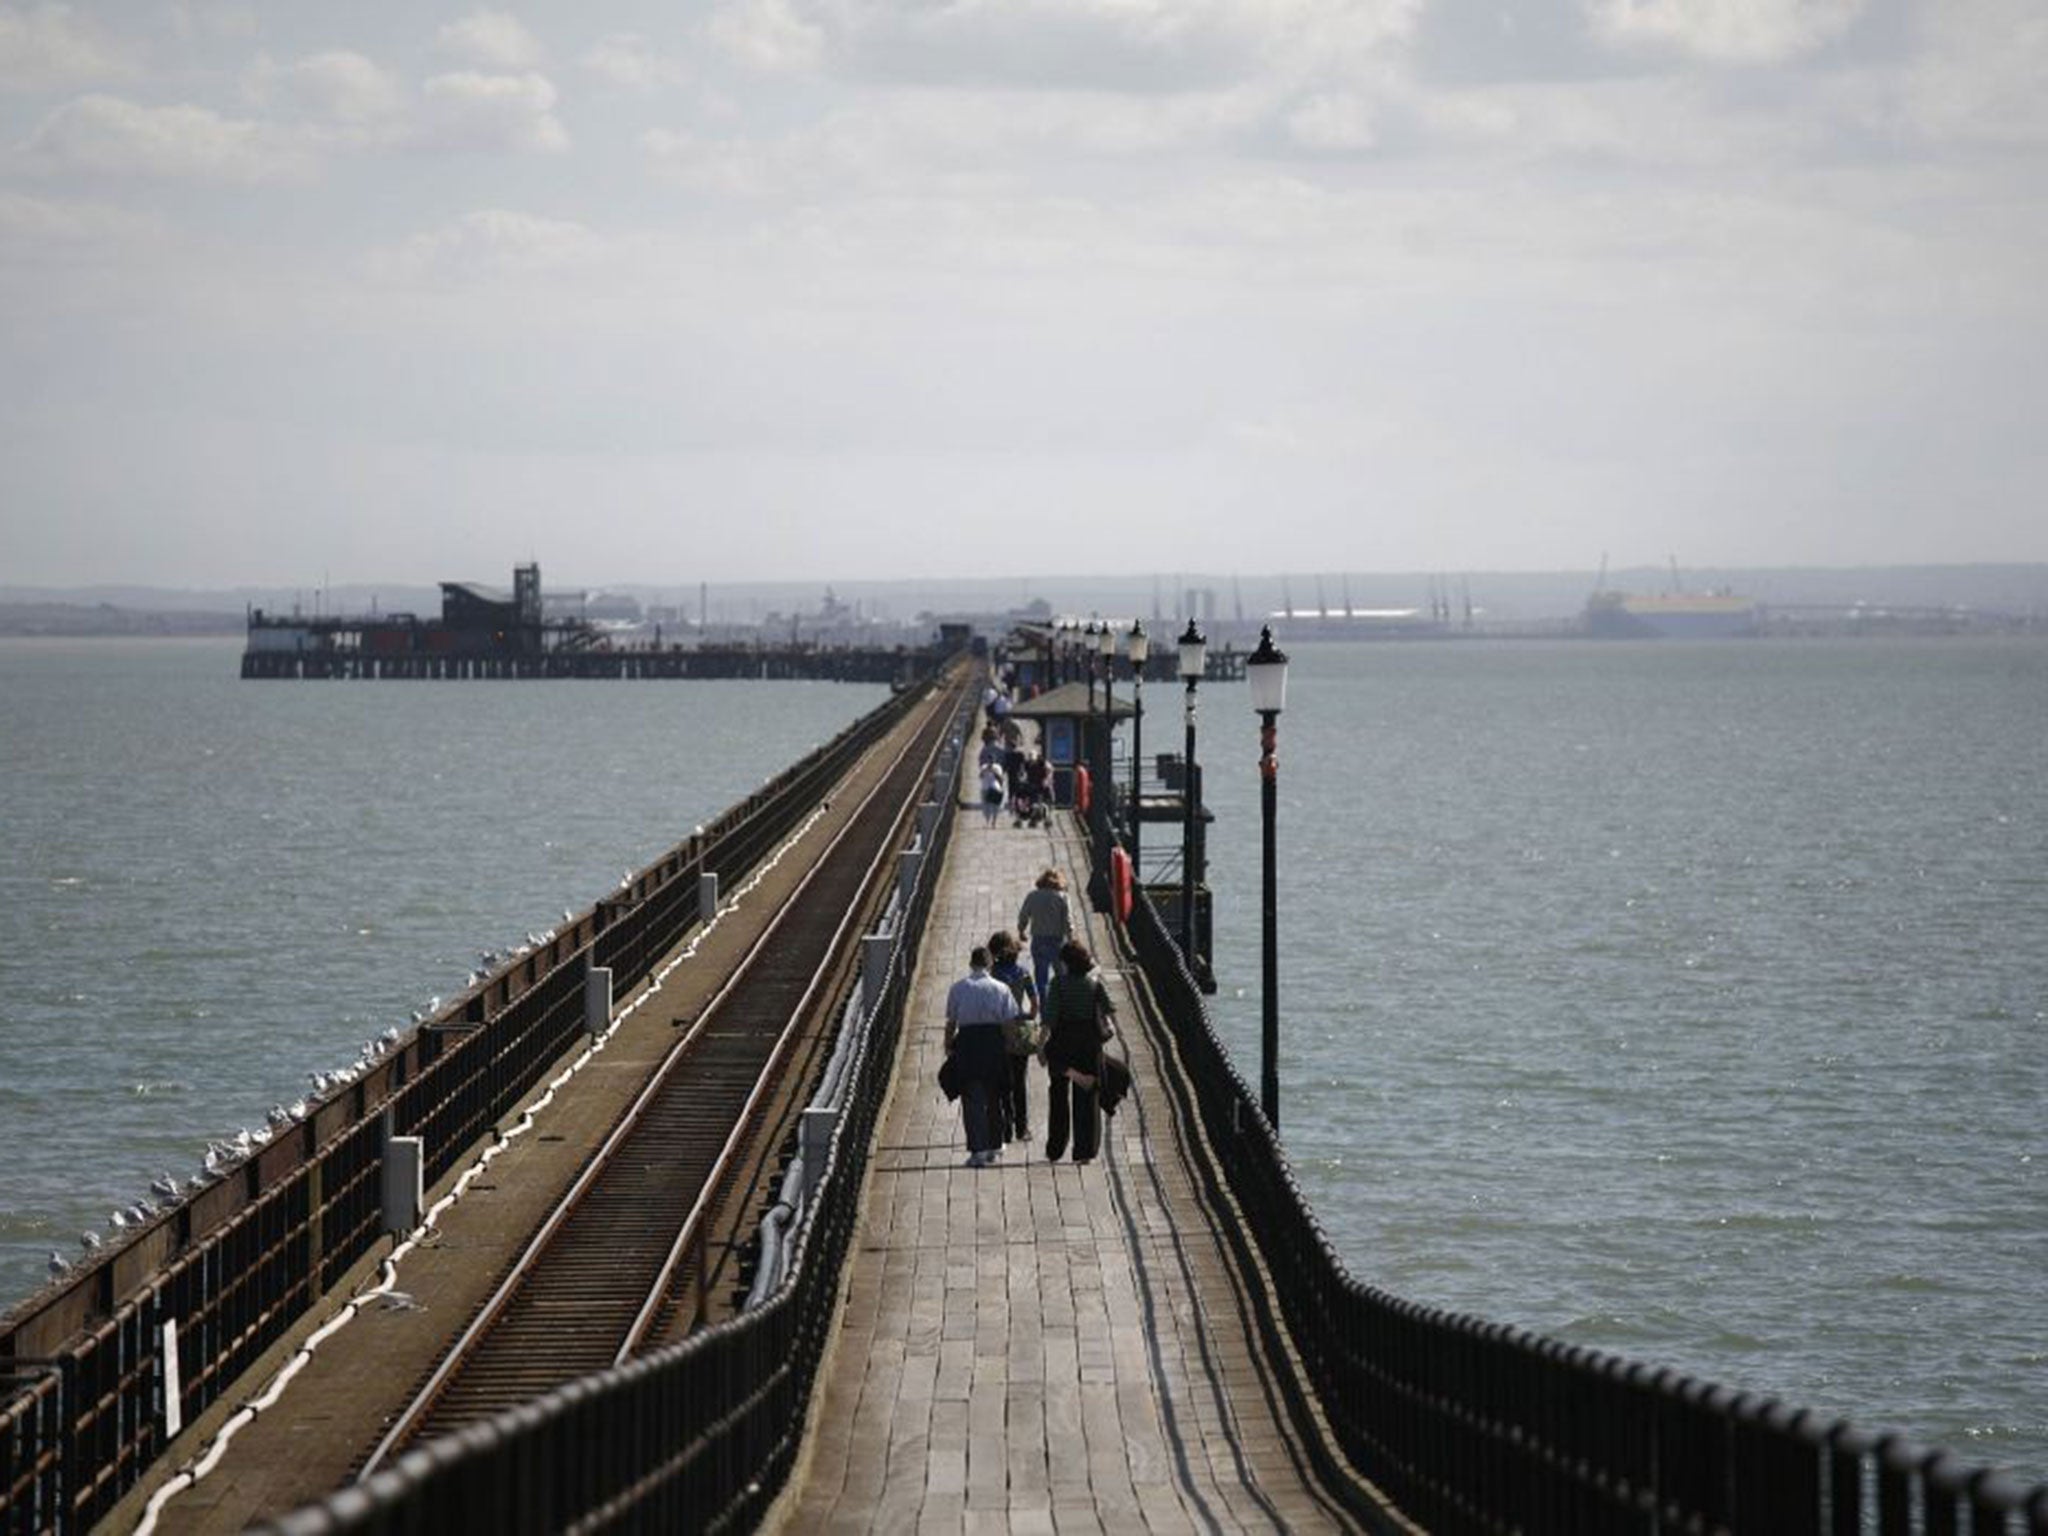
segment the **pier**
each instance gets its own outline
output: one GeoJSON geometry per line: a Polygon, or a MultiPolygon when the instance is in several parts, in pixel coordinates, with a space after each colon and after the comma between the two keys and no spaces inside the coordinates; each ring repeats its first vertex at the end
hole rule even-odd
{"type": "MultiPolygon", "coordinates": [[[[1063,807],[1043,825],[985,828],[970,810],[981,667],[960,658],[903,691],[471,987],[278,1134],[92,1265],[0,1318],[0,1530],[324,1531],[647,1529],[1058,1531],[1953,1531],[2048,1534],[2048,1488],[2028,1489],[1948,1455],[1618,1357],[1404,1301],[1358,1279],[1327,1245],[1272,1128],[1210,1027],[1196,975],[1142,883],[1126,919],[1088,906],[1103,840],[1126,847],[1138,822],[1105,774],[1094,828],[1063,807]],[[1047,863],[1066,869],[1077,919],[1108,977],[1135,1086],[1085,1167],[1012,1143],[996,1168],[965,1168],[957,1114],[936,1089],[944,990],[1047,863]]],[[[1032,1079],[1033,1129],[1043,1131],[1044,1077],[1032,1079]]]]}

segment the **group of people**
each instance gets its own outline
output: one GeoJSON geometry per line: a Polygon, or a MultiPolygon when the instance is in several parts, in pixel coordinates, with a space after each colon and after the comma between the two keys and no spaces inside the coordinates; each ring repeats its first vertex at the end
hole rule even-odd
{"type": "Polygon", "coordinates": [[[1046,1077],[1046,1158],[1055,1162],[1071,1149],[1074,1163],[1088,1163],[1098,1151],[1106,1060],[1103,1045],[1114,1033],[1115,1006],[1087,948],[1076,939],[1063,873],[1048,867],[1019,906],[1016,933],[1000,931],[970,953],[968,975],[951,986],[946,1003],[945,1039],[949,1093],[957,1089],[969,1151],[968,1166],[985,1167],[997,1162],[1005,1143],[1030,1141],[1029,1079],[1032,1061],[1042,1061],[1046,1077]],[[1031,966],[1025,969],[1018,933],[1028,941],[1031,966]]]}
{"type": "Polygon", "coordinates": [[[994,827],[1007,804],[1016,825],[1036,825],[1044,822],[1051,785],[1051,768],[1041,753],[1026,753],[1020,726],[1006,716],[993,718],[983,732],[978,759],[980,802],[986,826],[994,827]]]}

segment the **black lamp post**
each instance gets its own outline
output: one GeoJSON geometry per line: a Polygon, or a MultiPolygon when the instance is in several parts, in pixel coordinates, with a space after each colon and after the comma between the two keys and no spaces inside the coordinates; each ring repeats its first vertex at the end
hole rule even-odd
{"type": "Polygon", "coordinates": [[[1091,619],[1082,631],[1079,644],[1080,660],[1085,664],[1088,684],[1087,707],[1091,725],[1095,711],[1095,680],[1098,625],[1091,619]]]}
{"type": "Polygon", "coordinates": [[[1284,707],[1288,657],[1275,647],[1269,626],[1262,629],[1258,646],[1245,662],[1252,707],[1261,719],[1262,901],[1262,964],[1261,1103],[1266,1118],[1276,1133],[1279,1127],[1278,1069],[1276,816],[1277,806],[1277,720],[1284,707]]]}
{"type": "Polygon", "coordinates": [[[1140,620],[1135,620],[1127,639],[1127,649],[1133,672],[1134,709],[1130,780],[1129,821],[1130,854],[1135,878],[1140,854],[1141,832],[1140,774],[1142,759],[1142,686],[1143,670],[1149,651],[1149,639],[1140,620]]]}
{"type": "MultiPolygon", "coordinates": [[[[1114,724],[1112,702],[1116,636],[1112,624],[1104,619],[1097,632],[1096,641],[1103,674],[1102,716],[1097,745],[1094,801],[1094,864],[1103,881],[1105,898],[1108,892],[1107,875],[1109,853],[1113,783],[1112,733],[1114,724]]],[[[1106,911],[1109,904],[1106,898],[1102,904],[1106,911]]]]}
{"type": "Polygon", "coordinates": [[[1197,706],[1196,688],[1204,673],[1206,658],[1206,640],[1192,616],[1178,642],[1179,672],[1185,686],[1184,720],[1185,740],[1182,799],[1184,803],[1182,900],[1180,918],[1180,939],[1183,958],[1191,973],[1195,972],[1194,939],[1194,919],[1198,806],[1198,770],[1195,759],[1197,706]]]}

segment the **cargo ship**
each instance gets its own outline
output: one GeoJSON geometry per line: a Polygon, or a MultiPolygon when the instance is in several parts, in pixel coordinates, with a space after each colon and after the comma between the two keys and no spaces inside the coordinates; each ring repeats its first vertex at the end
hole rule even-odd
{"type": "Polygon", "coordinates": [[[1648,595],[1602,590],[1592,593],[1585,610],[1586,633],[1601,638],[1723,638],[1753,635],[1757,630],[1758,615],[1755,600],[1726,591],[1648,595]]]}

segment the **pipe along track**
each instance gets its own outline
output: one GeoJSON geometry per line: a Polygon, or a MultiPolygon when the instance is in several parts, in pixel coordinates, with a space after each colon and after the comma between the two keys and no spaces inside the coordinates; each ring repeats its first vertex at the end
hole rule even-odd
{"type": "Polygon", "coordinates": [[[863,916],[894,876],[895,858],[956,711],[958,682],[935,690],[910,738],[684,1036],[672,1048],[455,1344],[437,1364],[360,1468],[364,1478],[401,1451],[538,1396],[570,1379],[612,1366],[701,1308],[711,1227],[739,1165],[799,1107],[820,1048],[817,1029],[855,966],[863,916]],[[794,1075],[787,1068],[807,1046],[811,1057],[794,1075]]]}

